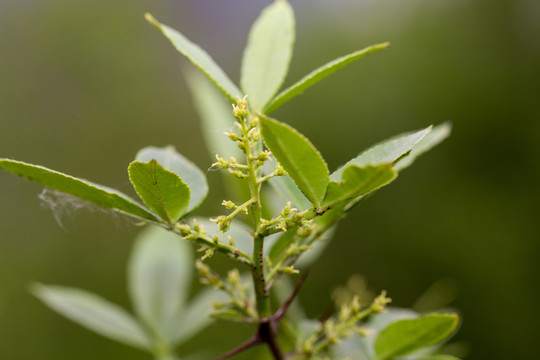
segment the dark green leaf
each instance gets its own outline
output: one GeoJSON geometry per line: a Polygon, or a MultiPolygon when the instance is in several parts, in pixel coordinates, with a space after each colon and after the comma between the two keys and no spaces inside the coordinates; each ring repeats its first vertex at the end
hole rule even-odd
{"type": "Polygon", "coordinates": [[[156,222],[159,221],[150,211],[142,206],[126,195],[116,190],[103,186],[95,184],[86,180],[77,178],[40,166],[8,159],[0,159],[0,168],[46,186],[90,202],[107,209],[111,209],[129,215],[156,222]]]}
{"type": "Polygon", "coordinates": [[[308,139],[303,136],[296,130],[290,126],[273,119],[262,116],[261,123],[262,135],[265,143],[274,156],[288,173],[288,174],[305,196],[316,206],[320,205],[326,193],[326,189],[330,180],[327,166],[321,155],[308,139]]]}
{"type": "Polygon", "coordinates": [[[241,88],[248,96],[248,101],[255,111],[261,111],[277,92],[281,86],[287,73],[292,54],[295,35],[294,27],[295,23],[293,11],[287,1],[279,0],[274,2],[265,9],[252,27],[242,61],[241,78],[241,88]]]}
{"type": "Polygon", "coordinates": [[[179,153],[176,150],[173,146],[168,146],[163,148],[151,147],[147,147],[139,151],[136,156],[136,160],[142,162],[149,162],[154,159],[163,167],[177,174],[188,186],[190,190],[190,200],[187,209],[188,213],[201,204],[208,192],[208,186],[205,174],[194,164],[179,153]]]}
{"type": "Polygon", "coordinates": [[[68,287],[37,285],[32,288],[33,294],[43,301],[47,306],[73,321],[103,336],[110,338],[128,345],[148,350],[152,349],[151,341],[133,317],[122,308],[96,295],[83,290],[68,287]]]}
{"type": "Polygon", "coordinates": [[[192,42],[177,31],[165,25],[160,23],[148,13],[145,16],[146,20],[160,30],[171,42],[177,50],[185,56],[215,84],[229,99],[232,102],[236,103],[236,97],[242,95],[241,91],[237,87],[207,53],[196,44],[192,42]]]}
{"type": "Polygon", "coordinates": [[[373,166],[369,165],[364,167],[359,167],[355,165],[348,165],[342,173],[343,182],[330,182],[324,202],[324,206],[332,207],[346,200],[353,199],[373,191],[391,182],[398,174],[393,169],[391,164],[381,164],[383,165],[373,166]]]}
{"type": "Polygon", "coordinates": [[[375,350],[378,360],[383,360],[405,355],[422,348],[439,343],[451,335],[458,325],[458,316],[454,314],[436,313],[422,316],[416,319],[411,319],[396,321],[380,332],[375,342],[375,350]]]}
{"type": "Polygon", "coordinates": [[[128,285],[131,299],[137,314],[151,330],[173,343],[176,335],[171,329],[174,318],[178,312],[183,311],[186,298],[189,293],[193,263],[193,258],[190,244],[175,234],[158,227],[151,227],[144,230],[137,238],[130,259],[128,270],[128,285]]]}
{"type": "Polygon", "coordinates": [[[190,190],[186,183],[177,175],[171,171],[163,168],[157,161],[153,160],[148,163],[135,161],[130,164],[128,168],[129,176],[131,182],[144,203],[161,217],[165,221],[170,224],[174,223],[180,219],[187,209],[190,198],[190,190]]]}
{"type": "Polygon", "coordinates": [[[275,110],[288,101],[304,92],[307,89],[333,73],[349,64],[369,54],[385,48],[389,46],[389,43],[383,43],[370,46],[363,49],[336,59],[316,69],[288,88],[279,93],[266,107],[264,111],[265,113],[269,113],[275,110]]]}
{"type": "Polygon", "coordinates": [[[333,173],[332,173],[330,177],[332,181],[341,181],[343,170],[350,165],[355,165],[361,167],[368,165],[390,164],[403,157],[410,152],[412,148],[422,140],[432,129],[431,126],[419,131],[402,134],[380,143],[363,152],[358,156],[348,162],[333,173]]]}

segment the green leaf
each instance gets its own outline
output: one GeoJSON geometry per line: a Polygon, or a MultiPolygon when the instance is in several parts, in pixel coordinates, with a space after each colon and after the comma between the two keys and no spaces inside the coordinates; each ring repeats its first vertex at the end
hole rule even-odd
{"type": "Polygon", "coordinates": [[[231,103],[222,97],[215,87],[205,78],[199,73],[194,70],[186,69],[184,75],[193,100],[194,107],[197,112],[202,124],[201,128],[203,137],[207,148],[213,160],[215,160],[215,154],[220,154],[220,156],[227,158],[231,156],[238,158],[243,154],[236,144],[228,139],[223,133],[233,128],[235,120],[232,114],[231,103]]]}
{"type": "Polygon", "coordinates": [[[413,359],[416,360],[461,360],[458,358],[450,355],[440,354],[436,354],[438,355],[424,356],[413,359]]]}
{"type": "Polygon", "coordinates": [[[176,346],[185,342],[195,335],[211,323],[214,319],[211,318],[213,308],[212,304],[217,301],[225,301],[229,299],[225,292],[219,290],[207,288],[198,293],[183,310],[178,316],[176,321],[172,325],[171,333],[173,334],[173,341],[176,346]]]}
{"type": "Polygon", "coordinates": [[[393,169],[391,164],[381,164],[383,165],[373,166],[369,165],[364,167],[360,167],[355,165],[350,165],[345,168],[342,176],[343,182],[330,182],[324,202],[324,206],[332,207],[346,200],[353,199],[373,191],[391,182],[398,174],[393,169]]]}
{"type": "Polygon", "coordinates": [[[150,162],[146,163],[134,161],[128,167],[129,178],[135,189],[145,204],[159,215],[165,221],[170,224],[174,223],[180,219],[187,209],[190,199],[190,190],[186,183],[177,175],[171,171],[164,168],[155,160],[151,160],[150,162]]]}
{"type": "Polygon", "coordinates": [[[338,70],[373,52],[384,49],[389,46],[388,42],[384,43],[373,45],[336,59],[314,70],[294,84],[281,92],[266,106],[264,113],[269,113],[275,110],[293,98],[301,94],[307,89],[338,70]]]}
{"type": "Polygon", "coordinates": [[[327,166],[321,155],[309,140],[292,127],[276,120],[261,116],[261,125],[262,135],[265,143],[274,156],[288,173],[288,174],[302,192],[317,208],[321,203],[326,193],[326,189],[330,180],[327,166]]]}
{"type": "Polygon", "coordinates": [[[0,168],[35,182],[90,202],[107,209],[111,209],[119,212],[139,218],[156,222],[160,221],[150,211],[136,202],[128,196],[116,190],[104,186],[98,185],[83,179],[77,178],[40,166],[8,159],[0,159],[0,168]]]}
{"type": "Polygon", "coordinates": [[[177,174],[188,186],[190,190],[190,200],[186,211],[189,212],[199,206],[207,195],[208,191],[208,186],[205,174],[194,164],[179,153],[176,150],[173,146],[168,146],[163,148],[151,147],[147,147],[139,151],[136,156],[136,160],[142,162],[149,162],[154,159],[163,167],[177,174]]]}
{"type": "Polygon", "coordinates": [[[295,33],[294,29],[295,23],[293,10],[287,1],[279,0],[274,2],[264,10],[254,24],[250,32],[248,43],[244,52],[241,71],[241,88],[248,96],[248,100],[252,108],[257,111],[261,111],[277,92],[281,86],[287,74],[289,65],[292,55],[295,33]]]}
{"type": "Polygon", "coordinates": [[[388,140],[379,143],[365,151],[355,158],[351,160],[330,175],[331,181],[341,181],[343,170],[350,165],[355,165],[359,167],[363,167],[367,165],[371,165],[388,164],[393,163],[407,155],[414,146],[418,144],[432,129],[431,126],[422,130],[418,131],[401,134],[388,140]]]}
{"type": "Polygon", "coordinates": [[[458,324],[458,316],[454,314],[435,313],[422,316],[416,319],[412,319],[402,320],[392,323],[386,328],[382,330],[375,341],[375,349],[378,360],[384,360],[408,354],[418,349],[436,344],[449,337],[456,328],[458,324]]]}
{"type": "Polygon", "coordinates": [[[137,238],[130,259],[128,269],[128,281],[129,293],[136,312],[146,325],[156,333],[170,341],[174,341],[176,334],[171,329],[173,321],[178,312],[183,311],[184,304],[190,287],[193,263],[193,259],[191,247],[187,241],[183,241],[178,235],[157,227],[148,227],[137,238]]]}
{"type": "Polygon", "coordinates": [[[147,350],[152,348],[151,341],[134,318],[122,308],[96,295],[83,290],[73,288],[57,286],[47,286],[39,284],[32,287],[32,293],[52,309],[71,320],[101,335],[128,345],[147,350]]]}
{"type": "Polygon", "coordinates": [[[291,201],[292,207],[296,208],[300,211],[306,210],[311,207],[311,203],[298,188],[289,176],[280,176],[271,178],[268,181],[274,190],[286,201],[291,201]]]}
{"type": "Polygon", "coordinates": [[[417,157],[428,151],[440,143],[450,135],[452,128],[451,123],[447,122],[436,126],[430,132],[413,147],[408,155],[399,160],[394,167],[397,171],[400,171],[411,165],[417,157]]]}
{"type": "Polygon", "coordinates": [[[208,54],[196,44],[192,42],[179,32],[165,25],[160,23],[151,15],[147,13],[145,15],[146,20],[157,28],[170,40],[174,47],[192,63],[203,73],[228,97],[230,101],[236,103],[236,97],[243,94],[238,88],[208,54]]]}

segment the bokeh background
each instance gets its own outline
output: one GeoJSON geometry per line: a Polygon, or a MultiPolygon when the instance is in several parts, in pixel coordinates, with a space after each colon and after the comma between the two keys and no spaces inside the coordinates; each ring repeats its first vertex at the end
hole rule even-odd
{"type": "MultiPolygon", "coordinates": [[[[442,279],[455,297],[451,304],[463,314],[463,324],[455,339],[468,347],[468,359],[540,359],[538,342],[540,315],[539,258],[540,86],[540,1],[528,0],[291,0],[297,16],[297,41],[287,85],[327,61],[373,43],[391,40],[391,48],[363,59],[321,83],[273,114],[296,127],[315,143],[333,169],[373,143],[404,131],[451,120],[455,126],[452,137],[401,175],[399,180],[357,208],[344,222],[324,256],[316,264],[300,296],[312,317],[326,309],[330,291],[356,273],[364,275],[373,291],[387,290],[398,306],[411,306],[430,286],[442,279]]],[[[205,170],[212,161],[205,148],[180,68],[188,64],[142,16],[147,10],[203,46],[234,79],[238,79],[241,55],[251,23],[269,0],[75,0],[0,0],[0,156],[36,163],[130,192],[126,169],[139,147],[171,144],[205,170]]],[[[127,221],[90,209],[66,210],[60,227],[50,210],[39,202],[40,186],[0,172],[0,359],[149,359],[147,355],[95,335],[48,310],[27,292],[29,284],[38,281],[86,288],[128,307],[125,285],[125,265],[137,228],[127,221]]],[[[248,337],[251,328],[218,323],[181,350],[184,354],[212,345],[222,351],[248,337]]],[[[199,214],[215,215],[224,192],[217,172],[207,173],[213,190],[199,214]]]]}

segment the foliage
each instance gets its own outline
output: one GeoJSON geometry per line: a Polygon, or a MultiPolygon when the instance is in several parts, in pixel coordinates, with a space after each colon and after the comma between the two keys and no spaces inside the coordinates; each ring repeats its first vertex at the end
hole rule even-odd
{"type": "Polygon", "coordinates": [[[105,300],[82,290],[55,286],[35,285],[33,291],[45,304],[74,321],[104,336],[150,352],[158,359],[176,359],[174,348],[194,335],[214,318],[255,324],[256,330],[252,338],[219,358],[224,359],[254,345],[265,344],[275,359],[327,359],[349,358],[386,360],[408,355],[410,359],[452,359],[450,355],[436,355],[438,345],[452,334],[458,325],[458,315],[445,313],[413,314],[407,319],[393,318],[382,326],[370,325],[387,312],[390,301],[384,292],[369,302],[354,293],[348,301],[335,304],[337,313],[318,321],[290,316],[287,312],[305,279],[305,272],[288,296],[273,305],[271,295],[279,286],[324,253],[322,240],[331,238],[336,225],[358,202],[391,182],[420,155],[438,144],[449,135],[450,125],[444,124],[400,135],[373,146],[331,173],[322,155],[306,137],[289,125],[267,115],[335,71],[369,54],[385,48],[389,43],[374,45],[339,58],[313,71],[285,90],[279,91],[287,74],[295,38],[293,10],[285,0],[277,0],[265,9],[252,27],[242,61],[240,90],[206,52],[177,31],[146,15],[146,19],[163,33],[180,53],[187,57],[216,87],[218,92],[202,76],[188,72],[187,79],[202,120],[204,133],[218,153],[212,168],[225,170],[240,181],[228,184],[229,191],[244,196],[241,201],[223,200],[226,213],[209,219],[187,217],[206,199],[208,187],[204,173],[172,147],[147,147],[140,151],[128,168],[129,179],[144,205],[115,190],[39,166],[8,159],[0,159],[0,168],[52,188],[150,224],[137,239],[129,265],[129,292],[136,316],[105,300]],[[224,254],[239,264],[225,275],[217,274],[205,261],[216,253],[224,254]],[[186,299],[194,263],[205,289],[188,303],[186,299]],[[232,129],[224,134],[230,141],[215,140],[215,129],[224,127],[232,129]],[[193,262],[188,242],[198,245],[202,256],[193,262]],[[226,99],[233,102],[232,117],[223,112],[226,99]]]}

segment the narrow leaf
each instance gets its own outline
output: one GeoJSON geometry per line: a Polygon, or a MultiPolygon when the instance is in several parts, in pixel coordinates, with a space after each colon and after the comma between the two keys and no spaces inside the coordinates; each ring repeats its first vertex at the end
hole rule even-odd
{"type": "Polygon", "coordinates": [[[159,221],[150,211],[136,202],[128,196],[116,190],[104,186],[98,185],[83,179],[77,178],[40,166],[8,159],[0,159],[0,168],[40,184],[71,195],[90,202],[107,209],[111,209],[119,212],[139,218],[156,222],[159,221]]]}
{"type": "Polygon", "coordinates": [[[393,163],[407,155],[411,150],[416,145],[432,130],[431,126],[419,131],[405,133],[392,138],[377,144],[365,151],[355,158],[351,160],[330,175],[332,181],[341,181],[343,170],[350,165],[355,165],[359,167],[363,167],[367,165],[377,165],[387,163],[393,163]]]}
{"type": "Polygon", "coordinates": [[[261,116],[261,123],[262,135],[265,143],[274,156],[288,173],[291,178],[306,197],[316,206],[320,205],[326,193],[326,189],[330,180],[327,166],[321,155],[309,140],[292,127],[276,120],[261,116]]]}
{"type": "Polygon", "coordinates": [[[243,95],[238,88],[208,54],[196,44],[192,42],[179,32],[165,25],[160,23],[151,15],[147,13],[145,15],[146,20],[160,30],[171,42],[176,49],[181,53],[203,73],[228,97],[231,102],[237,102],[236,97],[243,95]]]}
{"type": "Polygon", "coordinates": [[[248,100],[252,108],[257,111],[261,111],[277,92],[281,86],[287,74],[289,65],[292,55],[295,33],[294,29],[295,23],[293,10],[286,0],[275,1],[264,10],[254,24],[250,32],[248,43],[244,52],[241,71],[241,88],[248,96],[248,100]]]}
{"type": "Polygon", "coordinates": [[[33,294],[46,304],[50,308],[71,320],[101,335],[128,345],[143,349],[151,349],[151,341],[141,328],[135,319],[122,308],[96,295],[83,290],[73,288],[56,286],[35,285],[32,289],[33,294]]]}
{"type": "Polygon", "coordinates": [[[176,336],[171,327],[176,314],[182,310],[189,290],[192,272],[193,262],[192,251],[189,243],[173,233],[157,227],[148,227],[137,238],[130,259],[128,269],[128,284],[130,296],[136,312],[146,325],[156,333],[172,342],[176,336]]]}
{"type": "Polygon", "coordinates": [[[268,182],[277,193],[286,201],[291,201],[291,205],[301,211],[305,210],[311,207],[311,203],[298,188],[289,176],[280,176],[271,178],[268,182]]]}
{"type": "Polygon", "coordinates": [[[187,209],[190,199],[190,189],[180,177],[171,171],[164,168],[154,159],[147,163],[136,161],[132,162],[128,167],[129,177],[136,191],[146,205],[160,216],[165,221],[170,224],[179,220],[187,209]]]}
{"type": "Polygon", "coordinates": [[[204,289],[195,296],[179,315],[176,320],[172,325],[173,327],[170,333],[174,334],[173,341],[176,346],[185,342],[195,335],[207,326],[214,320],[210,317],[213,311],[213,303],[217,301],[225,301],[229,299],[225,292],[214,289],[204,289]]]}
{"type": "Polygon", "coordinates": [[[233,156],[239,159],[242,153],[235,143],[229,140],[223,133],[233,128],[235,120],[232,114],[231,103],[224,98],[215,87],[211,85],[210,81],[205,78],[199,73],[191,69],[186,69],[184,72],[188,87],[192,97],[194,106],[201,121],[201,128],[206,146],[213,160],[216,154],[226,158],[233,156]]]}
{"type": "Polygon", "coordinates": [[[336,59],[314,70],[294,84],[281,92],[266,106],[264,113],[269,113],[275,110],[293,98],[301,94],[307,89],[325,78],[340,69],[371,53],[384,49],[389,46],[388,42],[384,43],[373,45],[336,59]]]}
{"type": "Polygon", "coordinates": [[[415,145],[411,150],[409,154],[398,161],[394,168],[398,171],[400,171],[411,165],[417,157],[428,151],[440,143],[450,135],[452,129],[452,125],[448,122],[433,127],[432,131],[428,134],[415,145]]]}
{"type": "Polygon", "coordinates": [[[373,166],[369,165],[361,168],[355,165],[349,165],[342,173],[343,182],[330,182],[327,194],[324,201],[324,206],[332,207],[346,200],[353,199],[373,191],[391,182],[398,174],[392,168],[392,164],[381,164],[383,165],[373,166]]]}
{"type": "Polygon", "coordinates": [[[173,146],[168,146],[163,148],[151,147],[147,147],[139,151],[136,156],[136,160],[142,162],[149,162],[154,159],[163,167],[177,174],[188,186],[190,190],[190,200],[187,209],[188,213],[201,204],[208,192],[208,186],[205,174],[194,164],[179,153],[176,150],[173,146]]]}
{"type": "Polygon", "coordinates": [[[401,320],[393,323],[383,330],[380,333],[375,341],[375,349],[378,360],[383,360],[405,355],[421,348],[436,344],[449,337],[456,328],[458,324],[458,316],[454,314],[435,313],[422,316],[416,319],[401,320]]]}

